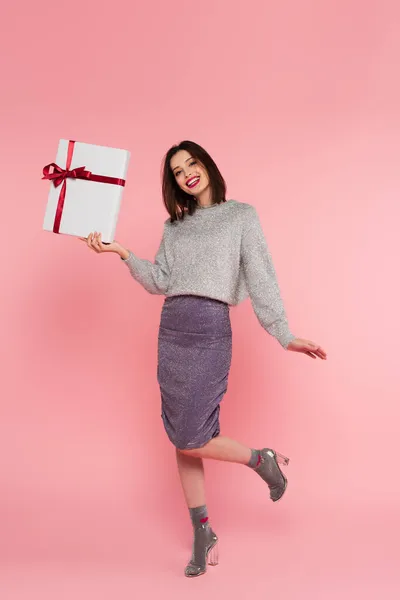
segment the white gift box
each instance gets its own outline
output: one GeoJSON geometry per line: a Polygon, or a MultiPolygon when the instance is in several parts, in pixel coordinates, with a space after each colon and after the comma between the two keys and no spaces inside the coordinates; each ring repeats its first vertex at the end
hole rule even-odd
{"type": "Polygon", "coordinates": [[[109,243],[113,241],[117,223],[130,156],[130,152],[126,150],[61,139],[59,144],[55,162],[46,166],[43,171],[44,179],[51,179],[50,188],[43,226],[44,230],[81,237],[87,237],[90,232],[98,231],[101,235],[102,242],[109,243]],[[95,181],[98,176],[113,178],[113,182],[95,181]],[[57,174],[49,173],[52,164],[57,174]],[[65,195],[62,207],[62,195],[65,195]],[[71,160],[68,164],[68,155],[71,160]],[[85,167],[84,171],[78,168],[85,167]],[[58,181],[58,186],[53,184],[58,181]]]}

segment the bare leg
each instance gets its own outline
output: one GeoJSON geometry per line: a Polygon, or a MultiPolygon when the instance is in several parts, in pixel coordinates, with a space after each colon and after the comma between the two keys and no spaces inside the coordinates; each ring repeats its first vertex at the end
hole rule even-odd
{"type": "Polygon", "coordinates": [[[231,439],[224,436],[217,436],[200,448],[180,451],[191,457],[207,458],[244,464],[252,467],[268,485],[270,490],[270,496],[273,501],[279,500],[285,491],[287,486],[287,480],[277,463],[288,464],[289,459],[269,448],[264,448],[259,450],[251,449],[231,439]]]}
{"type": "Polygon", "coordinates": [[[202,459],[198,457],[186,455],[181,451],[176,448],[176,455],[179,474],[185,498],[188,508],[192,508],[204,505],[206,504],[205,493],[205,486],[204,467],[202,459]]]}
{"type": "Polygon", "coordinates": [[[194,528],[194,537],[192,558],[185,570],[186,576],[196,576],[205,572],[208,553],[216,545],[217,537],[209,525],[208,520],[205,493],[205,484],[203,458],[208,458],[248,465],[251,459],[257,458],[257,453],[262,464],[255,469],[258,473],[268,484],[270,488],[271,499],[275,501],[280,498],[285,490],[287,482],[280,470],[274,457],[274,451],[267,449],[256,451],[236,441],[224,436],[217,436],[200,448],[185,450],[176,449],[177,464],[184,495],[191,515],[194,528]],[[199,516],[204,518],[199,521],[199,516]]]}
{"type": "MultiPolygon", "coordinates": [[[[205,497],[204,464],[201,458],[186,455],[177,449],[176,454],[179,474],[184,494],[189,510],[192,521],[194,537],[193,540],[192,557],[185,569],[185,576],[190,577],[197,576],[205,572],[208,553],[216,546],[217,538],[208,521],[208,515],[205,497]]],[[[211,559],[216,565],[218,560],[215,548],[211,559]]]]}
{"type": "Polygon", "coordinates": [[[225,461],[243,464],[246,465],[249,463],[251,456],[251,449],[248,447],[232,439],[225,436],[217,436],[202,447],[188,450],[180,450],[180,452],[190,457],[205,458],[225,461]]]}

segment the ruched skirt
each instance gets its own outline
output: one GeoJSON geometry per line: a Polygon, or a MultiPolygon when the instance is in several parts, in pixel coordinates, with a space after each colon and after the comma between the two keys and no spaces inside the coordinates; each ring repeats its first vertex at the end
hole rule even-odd
{"type": "Polygon", "coordinates": [[[227,390],[232,354],[232,334],[229,305],[221,301],[200,296],[181,295],[166,298],[162,307],[158,339],[158,356],[157,377],[161,394],[161,415],[167,435],[175,447],[181,449],[200,448],[220,433],[220,403],[227,390]]]}

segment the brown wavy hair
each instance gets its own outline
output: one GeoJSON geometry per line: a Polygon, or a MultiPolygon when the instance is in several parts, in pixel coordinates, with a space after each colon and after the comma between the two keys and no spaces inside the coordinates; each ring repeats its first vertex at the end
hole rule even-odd
{"type": "Polygon", "coordinates": [[[171,147],[167,152],[163,160],[162,171],[162,192],[164,204],[171,218],[171,222],[184,219],[186,213],[192,215],[195,211],[197,207],[197,202],[194,196],[183,191],[179,186],[172,171],[170,164],[171,159],[179,150],[186,150],[194,158],[206,169],[210,182],[212,203],[217,203],[226,202],[226,183],[214,161],[204,148],[192,141],[185,140],[171,147]]]}

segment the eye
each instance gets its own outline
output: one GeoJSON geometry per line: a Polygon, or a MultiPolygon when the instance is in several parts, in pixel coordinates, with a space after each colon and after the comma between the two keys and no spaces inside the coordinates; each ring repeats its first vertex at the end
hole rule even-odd
{"type": "MultiPolygon", "coordinates": [[[[190,166],[194,166],[192,165],[197,164],[197,161],[195,160],[193,160],[190,162],[190,166]]],[[[181,172],[180,170],[178,171],[176,171],[175,174],[176,178],[181,172]]]]}

